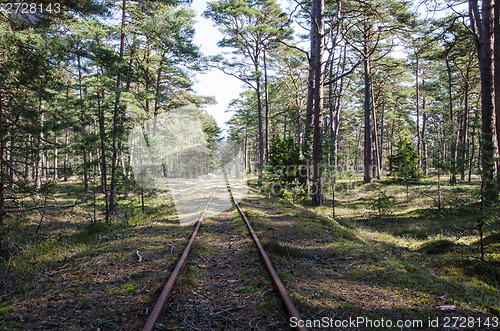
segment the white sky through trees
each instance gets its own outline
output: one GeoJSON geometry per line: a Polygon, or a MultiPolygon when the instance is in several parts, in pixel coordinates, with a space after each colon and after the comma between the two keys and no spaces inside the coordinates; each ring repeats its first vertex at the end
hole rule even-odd
{"type": "MultiPolygon", "coordinates": [[[[217,104],[213,105],[206,105],[205,108],[216,120],[219,127],[225,131],[228,127],[226,123],[232,116],[233,112],[227,112],[230,101],[238,98],[240,93],[244,90],[243,83],[234,77],[227,75],[217,69],[213,69],[205,73],[196,75],[195,82],[193,87],[194,91],[201,95],[215,97],[217,104]]],[[[207,7],[207,0],[193,0],[189,7],[196,11],[196,19],[197,23],[194,26],[195,30],[194,43],[199,46],[202,53],[204,56],[220,54],[223,50],[217,46],[217,42],[222,39],[222,35],[212,21],[201,16],[207,7]]],[[[450,9],[435,13],[429,13],[429,10],[424,4],[417,8],[421,18],[425,18],[426,15],[443,16],[449,13],[450,9]]],[[[398,46],[392,55],[398,58],[403,58],[407,56],[404,51],[404,47],[398,46]]],[[[290,12],[290,1],[278,0],[282,8],[286,12],[290,12]]],[[[456,10],[463,10],[466,6],[462,5],[454,8],[456,10]]],[[[294,30],[302,30],[297,24],[293,24],[294,30]]],[[[308,43],[302,43],[299,47],[308,48],[308,43]]]]}
{"type": "MultiPolygon", "coordinates": [[[[227,129],[226,122],[230,119],[232,114],[227,112],[228,107],[231,100],[236,99],[243,90],[241,82],[234,77],[227,75],[217,69],[213,69],[205,74],[197,74],[193,88],[198,94],[208,96],[214,96],[218,104],[205,106],[205,109],[216,119],[218,126],[222,129],[227,129]]],[[[222,35],[214,25],[210,19],[203,18],[201,15],[207,6],[207,1],[203,0],[193,0],[190,7],[196,11],[197,15],[196,19],[194,43],[199,46],[202,54],[206,56],[219,54],[223,50],[217,47],[217,42],[222,39],[222,35]]]]}
{"type": "MultiPolygon", "coordinates": [[[[217,69],[213,69],[205,74],[197,74],[193,88],[198,94],[206,96],[214,96],[217,102],[217,105],[208,105],[204,108],[216,119],[217,123],[221,129],[228,129],[226,123],[231,117],[233,112],[226,112],[231,101],[238,98],[243,89],[243,83],[234,77],[227,75],[217,69]]],[[[195,31],[194,43],[199,46],[202,53],[204,56],[220,54],[223,50],[217,46],[217,42],[222,39],[222,35],[214,25],[214,22],[201,16],[207,7],[207,0],[193,0],[189,7],[196,11],[196,17],[197,23],[194,25],[195,31]]],[[[288,1],[278,0],[283,10],[287,12],[290,4],[288,1]]],[[[301,29],[297,25],[293,29],[301,29]]]]}

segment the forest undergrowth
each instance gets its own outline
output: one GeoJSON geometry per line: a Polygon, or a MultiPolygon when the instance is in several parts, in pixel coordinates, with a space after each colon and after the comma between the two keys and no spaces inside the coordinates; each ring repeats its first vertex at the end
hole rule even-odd
{"type": "MultiPolygon", "coordinates": [[[[251,221],[304,318],[321,315],[339,318],[362,316],[373,318],[414,318],[428,320],[438,316],[497,316],[500,308],[500,251],[498,225],[498,205],[483,208],[483,243],[484,259],[481,259],[480,240],[477,227],[481,208],[479,201],[469,200],[479,184],[475,181],[450,185],[444,181],[440,183],[438,192],[437,178],[431,177],[409,187],[408,196],[405,187],[387,180],[365,185],[353,176],[337,182],[335,198],[335,219],[332,215],[332,201],[328,199],[323,207],[315,208],[303,199],[292,201],[263,194],[255,183],[251,185],[249,195],[241,204],[251,221]]],[[[33,329],[39,327],[107,327],[113,329],[133,329],[141,326],[182,250],[192,227],[178,225],[173,204],[166,193],[158,193],[146,200],[145,212],[141,211],[140,198],[129,196],[127,217],[116,218],[109,224],[93,221],[88,212],[89,206],[79,205],[67,210],[47,212],[41,225],[39,212],[27,212],[11,224],[8,238],[13,242],[1,262],[2,273],[0,323],[4,329],[33,329]]],[[[69,203],[75,189],[69,183],[60,186],[60,194],[54,195],[54,203],[65,205],[69,203]]],[[[192,265],[179,287],[195,287],[197,266],[192,265]]],[[[202,242],[194,251],[209,251],[202,242]]],[[[239,222],[237,214],[232,212],[235,224],[239,222]]],[[[235,229],[242,233],[246,232],[242,226],[235,229]]]]}

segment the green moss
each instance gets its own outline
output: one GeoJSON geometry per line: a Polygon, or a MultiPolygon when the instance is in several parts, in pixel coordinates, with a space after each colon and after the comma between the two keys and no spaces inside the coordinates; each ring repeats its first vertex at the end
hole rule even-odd
{"type": "Polygon", "coordinates": [[[118,294],[125,294],[132,293],[136,290],[137,286],[133,283],[126,283],[122,285],[120,291],[119,290],[118,294]]]}
{"type": "Polygon", "coordinates": [[[0,308],[3,308],[10,305],[14,303],[14,300],[6,300],[8,301],[4,301],[0,303],[0,308]]]}
{"type": "Polygon", "coordinates": [[[267,307],[268,306],[270,305],[266,302],[261,302],[258,306],[259,309],[263,309],[267,307]]]}
{"type": "Polygon", "coordinates": [[[5,314],[13,309],[13,307],[2,307],[4,308],[0,308],[0,315],[4,315],[5,314]]]}

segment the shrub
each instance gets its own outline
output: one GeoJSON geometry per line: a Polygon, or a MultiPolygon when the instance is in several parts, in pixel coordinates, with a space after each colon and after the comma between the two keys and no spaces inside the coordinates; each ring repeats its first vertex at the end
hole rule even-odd
{"type": "Polygon", "coordinates": [[[296,178],[293,183],[284,188],[282,192],[284,199],[294,204],[300,197],[305,195],[305,189],[296,178]]]}
{"type": "Polygon", "coordinates": [[[300,181],[300,170],[302,166],[302,160],[300,156],[300,147],[292,138],[286,139],[277,138],[271,141],[269,156],[266,165],[265,171],[262,177],[262,189],[269,195],[281,195],[291,202],[295,202],[300,195],[304,194],[303,184],[300,181]]]}
{"type": "Polygon", "coordinates": [[[398,144],[397,150],[396,154],[388,157],[390,165],[391,172],[389,173],[397,179],[406,184],[413,181],[417,181],[420,177],[420,171],[418,167],[418,156],[409,138],[406,138],[401,140],[398,144]]]}
{"type": "Polygon", "coordinates": [[[271,142],[267,164],[268,169],[276,174],[281,182],[286,183],[291,183],[298,178],[300,168],[302,165],[302,160],[300,156],[300,147],[292,138],[284,139],[278,138],[271,141],[271,142]]]}
{"type": "Polygon", "coordinates": [[[378,215],[378,217],[382,217],[384,215],[389,215],[396,201],[395,197],[387,195],[384,191],[379,191],[375,198],[370,199],[370,208],[373,210],[377,211],[378,215]]]}

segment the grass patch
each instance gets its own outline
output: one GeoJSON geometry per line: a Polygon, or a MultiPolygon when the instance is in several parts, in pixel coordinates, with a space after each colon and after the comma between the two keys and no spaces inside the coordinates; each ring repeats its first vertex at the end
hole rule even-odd
{"type": "Polygon", "coordinates": [[[194,265],[189,264],[183,271],[179,280],[178,281],[180,286],[192,288],[196,288],[200,285],[200,281],[203,277],[204,274],[202,269],[194,265]]]}
{"type": "Polygon", "coordinates": [[[110,231],[110,226],[104,223],[101,222],[97,223],[93,223],[87,226],[82,230],[71,236],[70,239],[77,243],[89,243],[97,240],[100,234],[106,233],[110,231]]]}
{"type": "Polygon", "coordinates": [[[122,285],[120,290],[119,290],[118,294],[129,294],[134,292],[137,288],[137,286],[133,283],[126,283],[122,285]]]}
{"type": "Polygon", "coordinates": [[[432,255],[436,255],[446,253],[452,251],[456,246],[456,244],[452,241],[448,239],[434,239],[436,240],[431,240],[424,243],[419,247],[418,251],[419,251],[426,254],[432,255]]]}
{"type": "Polygon", "coordinates": [[[5,314],[13,309],[13,307],[4,307],[0,308],[0,316],[5,314]]]}
{"type": "Polygon", "coordinates": [[[286,244],[281,243],[274,238],[262,239],[262,245],[266,252],[270,255],[278,256],[279,257],[291,259],[296,258],[302,255],[299,250],[286,244]]]}
{"type": "Polygon", "coordinates": [[[235,291],[235,292],[240,293],[251,293],[255,292],[260,289],[264,288],[271,285],[271,282],[266,280],[267,281],[262,281],[257,283],[245,286],[237,287],[235,291]]]}
{"type": "MultiPolygon", "coordinates": [[[[267,212],[267,217],[254,212],[263,222],[257,226],[265,234],[264,238],[277,238],[277,240],[263,240],[266,250],[275,257],[287,257],[286,247],[291,243],[301,251],[294,261],[278,260],[281,265],[280,275],[286,275],[283,280],[296,286],[296,297],[309,307],[331,307],[348,307],[350,303],[339,303],[337,296],[355,283],[354,297],[345,300],[355,300],[359,284],[375,285],[392,298],[396,292],[404,300],[434,306],[445,304],[456,305],[476,313],[480,311],[488,312],[488,307],[498,307],[500,300],[500,234],[497,230],[499,205],[490,207],[488,213],[489,217],[484,238],[486,261],[480,262],[476,224],[480,206],[475,200],[479,181],[451,186],[441,180],[441,210],[437,209],[437,178],[424,178],[421,182],[410,186],[407,199],[405,187],[389,180],[366,185],[354,180],[340,182],[345,190],[336,193],[336,216],[332,218],[332,200],[325,200],[325,206],[313,208],[307,201],[294,206],[276,197],[267,198],[260,194],[255,186],[254,195],[263,200],[274,210],[267,212]],[[311,286],[304,286],[304,274],[310,275],[307,283],[314,284],[332,278],[330,285],[321,285],[321,295],[311,286]],[[386,197],[391,197],[390,206],[377,206],[378,218],[372,218],[373,204],[386,197]],[[275,215],[283,215],[274,226],[275,215]],[[382,207],[391,208],[391,213],[384,213],[382,207]],[[439,302],[440,297],[447,297],[447,301],[439,302]]],[[[414,314],[418,309],[400,309],[406,305],[400,304],[393,310],[405,316],[414,314]]],[[[365,302],[361,301],[353,306],[362,306],[365,302]]],[[[429,317],[433,311],[425,312],[429,317]]],[[[370,299],[376,303],[380,299],[370,299]]]]}

